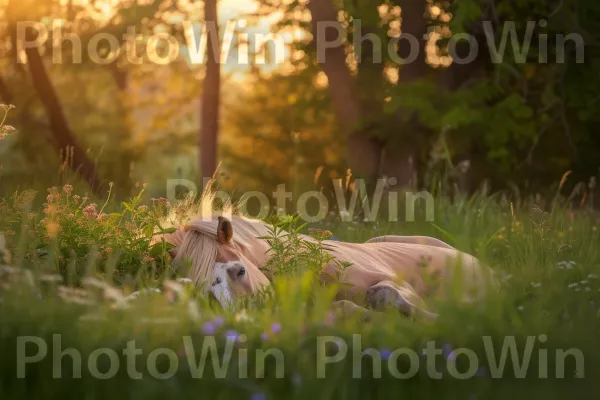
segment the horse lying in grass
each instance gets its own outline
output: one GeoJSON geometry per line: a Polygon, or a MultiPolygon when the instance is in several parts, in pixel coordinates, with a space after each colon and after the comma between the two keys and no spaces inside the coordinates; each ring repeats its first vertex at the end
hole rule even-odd
{"type": "MultiPolygon", "coordinates": [[[[420,236],[384,236],[374,238],[364,243],[350,243],[327,240],[322,242],[324,248],[336,261],[350,263],[344,272],[344,285],[339,285],[335,306],[346,312],[377,312],[391,306],[405,316],[422,316],[434,318],[438,315],[427,310],[423,299],[434,294],[447,292],[456,271],[461,270],[463,301],[476,301],[486,294],[486,270],[475,257],[460,251],[438,239],[420,236]]],[[[185,262],[190,263],[186,275],[196,285],[204,284],[208,291],[225,307],[232,306],[237,296],[252,294],[271,283],[269,277],[261,270],[271,258],[269,242],[261,238],[269,235],[269,226],[264,222],[233,215],[230,220],[221,216],[209,219],[198,218],[172,233],[159,236],[172,245],[173,265],[180,266],[185,262]]],[[[332,261],[325,265],[320,278],[327,283],[331,283],[339,264],[332,261]]],[[[311,236],[301,235],[303,240],[316,241],[311,236]]]]}

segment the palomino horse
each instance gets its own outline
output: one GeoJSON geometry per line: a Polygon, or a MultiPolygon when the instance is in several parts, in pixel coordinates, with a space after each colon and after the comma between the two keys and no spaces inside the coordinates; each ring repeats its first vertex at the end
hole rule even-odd
{"type": "MultiPolygon", "coordinates": [[[[344,311],[357,312],[366,312],[365,306],[376,312],[391,306],[404,315],[422,315],[435,318],[435,313],[427,311],[423,298],[447,291],[458,267],[462,274],[462,296],[465,301],[475,301],[486,293],[484,278],[487,270],[471,255],[464,253],[437,239],[420,236],[383,236],[374,238],[364,243],[350,243],[327,240],[323,241],[324,248],[336,261],[351,263],[344,271],[343,282],[347,283],[340,286],[336,298],[336,305],[344,311]]],[[[265,266],[269,260],[269,245],[267,241],[258,237],[269,235],[268,225],[261,221],[234,215],[229,219],[224,217],[200,218],[193,220],[173,233],[160,236],[173,245],[174,265],[179,266],[186,261],[191,263],[186,275],[197,285],[204,283],[207,289],[225,307],[231,306],[237,296],[254,293],[270,283],[269,272],[263,273],[260,268],[265,266]]],[[[323,267],[322,280],[330,283],[338,267],[333,261],[323,267]]],[[[303,240],[314,241],[311,236],[303,236],[303,240]]]]}

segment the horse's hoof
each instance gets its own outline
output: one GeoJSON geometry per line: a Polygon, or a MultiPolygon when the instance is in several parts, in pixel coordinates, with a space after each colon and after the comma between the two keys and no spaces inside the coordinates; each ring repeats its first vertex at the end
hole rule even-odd
{"type": "Polygon", "coordinates": [[[392,287],[384,285],[379,286],[373,286],[367,290],[365,300],[368,307],[374,310],[381,310],[387,308],[393,308],[398,310],[403,316],[411,316],[414,312],[414,306],[401,295],[399,291],[392,287]]]}

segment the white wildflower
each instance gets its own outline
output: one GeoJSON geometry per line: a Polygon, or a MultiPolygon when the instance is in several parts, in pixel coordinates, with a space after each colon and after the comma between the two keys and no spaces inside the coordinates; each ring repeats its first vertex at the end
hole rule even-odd
{"type": "Polygon", "coordinates": [[[542,284],[539,282],[532,282],[531,285],[532,287],[537,288],[541,287],[542,284]]]}
{"type": "Polygon", "coordinates": [[[237,322],[248,321],[248,322],[253,321],[253,318],[252,318],[247,314],[245,309],[243,309],[243,310],[235,315],[235,319],[237,322]]]}

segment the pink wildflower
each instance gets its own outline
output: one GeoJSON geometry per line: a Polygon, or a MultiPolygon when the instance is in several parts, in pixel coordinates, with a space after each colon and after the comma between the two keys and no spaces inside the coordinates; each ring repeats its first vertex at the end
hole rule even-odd
{"type": "Polygon", "coordinates": [[[70,195],[73,189],[73,187],[72,186],[67,184],[63,186],[63,191],[68,195],[70,195]]]}
{"type": "Polygon", "coordinates": [[[83,209],[83,213],[89,218],[96,218],[98,215],[96,208],[97,207],[95,203],[91,203],[83,209]]]}

